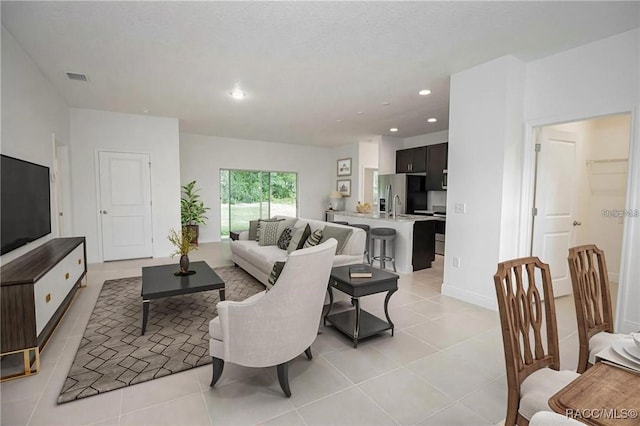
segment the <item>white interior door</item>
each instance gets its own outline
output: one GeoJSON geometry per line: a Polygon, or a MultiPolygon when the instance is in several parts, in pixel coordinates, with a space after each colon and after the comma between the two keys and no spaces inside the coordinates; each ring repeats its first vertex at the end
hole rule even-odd
{"type": "Polygon", "coordinates": [[[148,154],[109,152],[99,152],[100,206],[99,205],[102,230],[103,257],[105,261],[148,257],[152,257],[152,233],[150,179],[150,159],[148,154]]]}
{"type": "Polygon", "coordinates": [[[538,210],[533,222],[533,232],[532,255],[537,256],[544,262],[549,264],[552,276],[554,293],[556,297],[572,293],[570,277],[567,260],[568,248],[573,245],[574,211],[574,196],[576,188],[576,146],[577,138],[574,133],[566,132],[545,128],[540,133],[539,142],[540,148],[536,178],[535,206],[538,210]]]}

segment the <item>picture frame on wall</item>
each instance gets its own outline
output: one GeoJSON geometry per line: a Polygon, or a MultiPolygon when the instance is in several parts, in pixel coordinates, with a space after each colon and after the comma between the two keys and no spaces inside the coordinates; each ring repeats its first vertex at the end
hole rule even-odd
{"type": "Polygon", "coordinates": [[[351,175],[351,171],[352,159],[350,158],[344,158],[346,159],[341,159],[337,160],[337,176],[349,176],[351,175]]]}
{"type": "Polygon", "coordinates": [[[337,180],[337,185],[336,190],[341,193],[342,197],[350,197],[351,195],[351,179],[343,179],[341,180],[337,180]]]}

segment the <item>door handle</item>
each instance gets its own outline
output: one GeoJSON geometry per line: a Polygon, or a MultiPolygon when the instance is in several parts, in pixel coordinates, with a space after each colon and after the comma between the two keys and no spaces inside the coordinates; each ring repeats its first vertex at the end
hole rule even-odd
{"type": "Polygon", "coordinates": [[[102,210],[101,213],[106,215],[108,212],[106,210],[102,210]]]}
{"type": "Polygon", "coordinates": [[[582,223],[580,221],[574,220],[573,222],[573,226],[580,226],[582,223]]]}

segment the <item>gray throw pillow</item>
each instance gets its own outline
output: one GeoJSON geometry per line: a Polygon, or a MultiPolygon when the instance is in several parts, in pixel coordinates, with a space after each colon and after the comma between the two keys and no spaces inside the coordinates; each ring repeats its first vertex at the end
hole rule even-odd
{"type": "Polygon", "coordinates": [[[319,244],[321,239],[322,239],[323,231],[322,229],[317,229],[317,230],[310,234],[309,236],[303,245],[303,248],[306,248],[315,246],[319,244]]]}
{"type": "Polygon", "coordinates": [[[258,240],[259,246],[269,246],[276,245],[278,241],[279,233],[279,222],[264,221],[260,221],[258,240]]]}
{"type": "Polygon", "coordinates": [[[333,238],[337,240],[336,254],[341,254],[347,240],[351,235],[353,231],[352,229],[329,226],[325,226],[322,233],[322,237],[320,243],[324,242],[331,238],[333,238]]]}
{"type": "Polygon", "coordinates": [[[282,261],[276,261],[272,269],[268,279],[268,283],[269,283],[271,287],[276,283],[283,269],[286,262],[282,261]]]}
{"type": "MultiPolygon", "coordinates": [[[[260,231],[261,223],[266,222],[279,222],[285,220],[283,219],[259,219],[258,222],[258,224],[256,232],[255,240],[259,242],[260,238],[260,231]]],[[[275,242],[274,244],[271,245],[275,245],[275,242]]]]}
{"type": "Polygon", "coordinates": [[[309,224],[307,224],[303,227],[296,228],[292,236],[292,238],[287,249],[288,255],[294,251],[302,248],[307,239],[311,234],[311,230],[309,224]]]}
{"type": "Polygon", "coordinates": [[[249,226],[248,239],[251,240],[256,240],[257,242],[257,235],[259,224],[259,220],[252,220],[249,222],[249,226]]]}

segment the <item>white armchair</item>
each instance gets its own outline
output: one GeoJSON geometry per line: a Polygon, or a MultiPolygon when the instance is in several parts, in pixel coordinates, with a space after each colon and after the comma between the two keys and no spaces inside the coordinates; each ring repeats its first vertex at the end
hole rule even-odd
{"type": "Polygon", "coordinates": [[[283,391],[288,398],[291,394],[288,382],[288,362],[304,352],[308,358],[312,358],[310,347],[317,335],[325,296],[337,244],[336,239],[330,239],[315,247],[297,250],[291,253],[275,285],[267,292],[261,292],[241,302],[225,301],[217,303],[218,317],[212,320],[209,327],[210,341],[210,353],[213,363],[213,374],[210,386],[214,386],[222,374],[225,361],[249,367],[277,366],[278,378],[283,391]]]}

